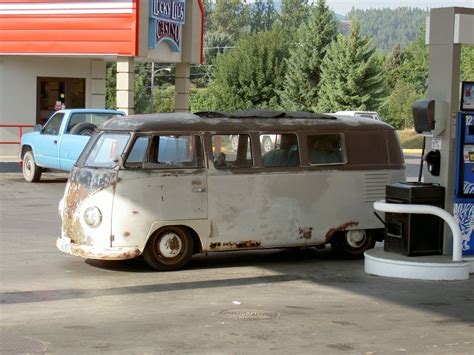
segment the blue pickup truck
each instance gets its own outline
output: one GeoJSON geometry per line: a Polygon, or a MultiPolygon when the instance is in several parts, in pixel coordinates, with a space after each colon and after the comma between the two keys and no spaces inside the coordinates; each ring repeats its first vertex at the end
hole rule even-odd
{"type": "Polygon", "coordinates": [[[23,175],[26,181],[31,182],[38,182],[44,169],[49,169],[66,171],[70,171],[75,163],[96,127],[100,125],[110,118],[125,115],[123,112],[112,110],[84,109],[70,109],[55,112],[49,119],[44,126],[36,125],[34,132],[23,135],[21,142],[20,158],[22,162],[23,175]]]}

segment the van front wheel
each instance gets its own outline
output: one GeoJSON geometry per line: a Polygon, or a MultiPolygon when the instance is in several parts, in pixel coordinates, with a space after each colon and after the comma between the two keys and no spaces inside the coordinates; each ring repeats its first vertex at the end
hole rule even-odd
{"type": "Polygon", "coordinates": [[[163,228],[152,235],[148,241],[145,249],[143,253],[143,256],[148,265],[158,270],[165,271],[178,270],[187,264],[191,257],[193,252],[193,239],[189,232],[186,228],[175,226],[171,226],[163,228]]]}
{"type": "Polygon", "coordinates": [[[335,235],[331,240],[331,246],[334,252],[338,255],[343,257],[356,258],[361,258],[366,250],[373,248],[375,244],[375,239],[372,233],[368,231],[364,230],[349,230],[351,231],[340,232],[335,235]]]}

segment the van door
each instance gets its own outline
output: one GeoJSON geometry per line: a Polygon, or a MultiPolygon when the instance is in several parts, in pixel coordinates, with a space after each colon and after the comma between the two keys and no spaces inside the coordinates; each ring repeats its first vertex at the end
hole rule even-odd
{"type": "Polygon", "coordinates": [[[194,221],[207,219],[207,173],[203,166],[202,144],[199,136],[191,135],[179,136],[142,136],[137,138],[124,164],[126,169],[119,172],[119,178],[116,188],[114,200],[112,228],[114,239],[114,246],[129,246],[132,242],[136,245],[141,246],[146,242],[146,238],[154,226],[169,225],[192,225],[194,221]]]}

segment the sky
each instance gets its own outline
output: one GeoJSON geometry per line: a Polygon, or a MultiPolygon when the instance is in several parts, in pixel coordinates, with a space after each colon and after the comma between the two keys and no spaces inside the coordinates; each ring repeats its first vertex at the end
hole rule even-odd
{"type": "Polygon", "coordinates": [[[338,14],[345,15],[354,7],[358,9],[384,8],[410,7],[416,7],[424,9],[444,7],[465,7],[474,8],[474,0],[326,0],[327,3],[332,10],[338,14]]]}

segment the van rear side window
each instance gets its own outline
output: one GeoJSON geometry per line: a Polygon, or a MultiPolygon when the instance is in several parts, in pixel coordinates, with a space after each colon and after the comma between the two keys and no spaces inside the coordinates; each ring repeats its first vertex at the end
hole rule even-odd
{"type": "Polygon", "coordinates": [[[311,165],[316,165],[339,164],[344,163],[344,157],[342,137],[340,134],[319,134],[317,135],[309,135],[307,139],[307,146],[309,157],[309,161],[311,165]]]}

